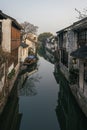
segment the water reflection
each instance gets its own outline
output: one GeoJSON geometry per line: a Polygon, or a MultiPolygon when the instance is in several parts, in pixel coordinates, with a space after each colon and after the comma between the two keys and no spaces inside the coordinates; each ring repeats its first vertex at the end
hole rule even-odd
{"type": "Polygon", "coordinates": [[[22,113],[19,113],[19,102],[18,104],[19,100],[17,92],[17,88],[14,88],[12,91],[11,95],[10,95],[7,103],[4,109],[2,114],[0,116],[0,130],[19,130],[20,126],[21,119],[22,117],[22,113]]]}
{"type": "Polygon", "coordinates": [[[61,80],[60,83],[60,90],[58,94],[58,105],[56,107],[56,113],[58,120],[58,121],[60,124],[61,130],[87,130],[87,118],[86,118],[77,104],[68,86],[68,85],[67,81],[63,80],[61,80]]]}
{"type": "Polygon", "coordinates": [[[39,66],[38,71],[28,78],[25,82],[22,88],[20,88],[19,93],[22,96],[19,96],[20,100],[19,102],[20,106],[20,110],[23,114],[20,130],[60,130],[56,115],[55,110],[57,98],[58,86],[53,75],[53,64],[50,63],[45,60],[41,57],[39,57],[39,61],[38,62],[39,66]],[[28,91],[28,96],[26,96],[26,91],[28,91]],[[37,95],[34,95],[35,93],[37,95]],[[33,92],[34,94],[32,94],[33,92]],[[23,92],[20,92],[21,91],[23,92]],[[32,96],[33,95],[35,96],[32,96]]]}
{"type": "Polygon", "coordinates": [[[19,83],[23,82],[21,86],[21,84],[17,86],[20,88],[19,89],[18,93],[19,91],[19,96],[35,96],[37,93],[36,85],[35,85],[37,81],[38,83],[41,78],[38,74],[32,77],[32,75],[26,78],[23,76],[25,75],[21,75],[21,77],[19,83]],[[24,78],[24,83],[23,81],[24,78]]]}
{"type": "Polygon", "coordinates": [[[19,76],[19,81],[17,87],[18,85],[19,92],[18,90],[19,96],[35,96],[37,94],[36,85],[35,85],[37,81],[38,83],[41,78],[37,73],[35,76],[31,76],[35,74],[33,73],[36,73],[38,70],[39,64],[36,64],[34,65],[31,67],[27,67],[23,70],[21,72],[19,76]]]}

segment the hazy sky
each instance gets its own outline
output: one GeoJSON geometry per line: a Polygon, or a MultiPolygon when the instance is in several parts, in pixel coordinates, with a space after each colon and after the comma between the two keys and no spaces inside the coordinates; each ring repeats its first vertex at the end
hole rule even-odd
{"type": "Polygon", "coordinates": [[[74,22],[78,20],[76,17],[78,16],[78,14],[75,10],[75,8],[76,8],[81,11],[84,9],[82,8],[87,8],[87,0],[0,0],[0,9],[5,13],[16,19],[19,23],[26,21],[27,21],[39,27],[38,32],[38,33],[49,32],[53,32],[51,33],[56,34],[57,31],[66,27],[70,25],[74,22]]]}

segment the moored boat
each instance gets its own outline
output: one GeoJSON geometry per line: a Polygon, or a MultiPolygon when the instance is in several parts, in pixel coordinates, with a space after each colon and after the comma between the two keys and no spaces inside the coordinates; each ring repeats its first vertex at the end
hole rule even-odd
{"type": "Polygon", "coordinates": [[[25,65],[29,66],[34,64],[37,63],[37,57],[34,55],[29,55],[29,56],[25,58],[23,65],[25,65]]]}

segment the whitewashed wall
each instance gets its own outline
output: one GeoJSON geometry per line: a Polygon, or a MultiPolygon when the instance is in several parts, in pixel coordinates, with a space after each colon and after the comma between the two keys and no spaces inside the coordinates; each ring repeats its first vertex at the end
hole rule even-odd
{"type": "Polygon", "coordinates": [[[9,19],[5,19],[7,20],[3,20],[2,23],[2,32],[3,34],[2,37],[3,35],[2,40],[2,47],[4,51],[11,52],[11,20],[9,19]]]}

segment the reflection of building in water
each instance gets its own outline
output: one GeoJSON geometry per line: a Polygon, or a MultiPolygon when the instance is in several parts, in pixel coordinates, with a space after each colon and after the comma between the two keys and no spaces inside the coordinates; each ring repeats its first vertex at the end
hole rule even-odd
{"type": "Polygon", "coordinates": [[[69,89],[67,81],[64,80],[66,79],[62,79],[60,82],[60,90],[58,96],[58,106],[56,108],[56,112],[58,120],[58,121],[60,124],[61,130],[87,130],[87,119],[84,115],[81,110],[78,106],[74,98],[71,93],[70,89],[69,89]]]}
{"type": "Polygon", "coordinates": [[[21,89],[19,89],[19,96],[33,96],[37,94],[37,93],[34,81],[31,79],[26,79],[26,80],[21,89]]]}
{"type": "Polygon", "coordinates": [[[19,81],[17,87],[18,85],[18,89],[22,89],[28,77],[29,76],[36,72],[38,70],[37,63],[31,66],[22,66],[22,67],[19,74],[19,81]]]}
{"type": "Polygon", "coordinates": [[[4,109],[2,114],[0,116],[0,130],[19,130],[20,124],[21,119],[22,115],[23,114],[19,113],[19,104],[18,103],[19,99],[17,94],[17,90],[15,87],[12,91],[12,92],[4,109]]]}
{"type": "Polygon", "coordinates": [[[59,80],[58,75],[55,70],[53,73],[53,74],[57,83],[59,84],[59,80]]]}
{"type": "Polygon", "coordinates": [[[22,79],[24,79],[23,76],[25,75],[21,75],[18,86],[19,90],[18,89],[19,96],[33,96],[37,94],[36,87],[35,83],[36,84],[37,81],[38,83],[41,77],[37,74],[33,76],[32,75],[25,79],[27,80],[24,80],[24,83],[22,79]],[[21,82],[21,80],[22,80],[22,81],[21,82]],[[21,85],[21,83],[22,83],[22,84],[21,85]]]}
{"type": "Polygon", "coordinates": [[[18,84],[17,87],[18,85],[18,92],[19,96],[33,96],[37,94],[35,83],[36,82],[38,82],[40,78],[37,73],[37,75],[36,76],[32,77],[32,75],[38,71],[38,64],[37,63],[31,66],[29,66],[24,69],[23,68],[21,72],[20,72],[18,84]]]}

